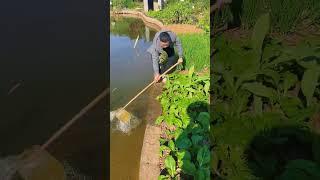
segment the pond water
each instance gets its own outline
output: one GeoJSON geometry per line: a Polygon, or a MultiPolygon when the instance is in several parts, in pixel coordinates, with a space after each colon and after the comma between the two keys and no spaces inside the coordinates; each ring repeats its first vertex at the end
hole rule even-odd
{"type": "MultiPolygon", "coordinates": [[[[56,131],[106,88],[105,75],[105,68],[107,56],[106,51],[106,35],[103,28],[104,18],[102,11],[98,12],[92,2],[82,0],[72,1],[57,0],[49,3],[38,0],[29,1],[7,1],[0,6],[0,19],[3,26],[0,30],[1,41],[0,82],[0,138],[1,144],[0,157],[17,154],[33,145],[41,145],[56,131]],[[9,90],[16,86],[14,91],[9,90]]],[[[54,143],[47,149],[58,159],[67,160],[82,172],[98,179],[105,179],[106,175],[105,166],[106,168],[105,155],[107,143],[106,121],[107,117],[105,100],[85,115],[54,143]]],[[[102,7],[101,2],[97,2],[98,6],[102,7]]]]}
{"type": "MultiPolygon", "coordinates": [[[[111,110],[114,110],[122,106],[123,106],[141,90],[153,80],[152,60],[148,59],[146,50],[150,45],[156,31],[148,27],[140,19],[115,17],[111,19],[110,26],[110,87],[111,91],[110,98],[110,103],[111,110]],[[133,47],[139,34],[139,38],[135,48],[133,47]]],[[[142,146],[145,127],[146,123],[145,119],[146,113],[152,111],[150,105],[149,100],[155,97],[150,95],[150,90],[144,93],[130,105],[125,109],[127,110],[143,120],[141,124],[130,132],[130,134],[125,134],[119,131],[111,129],[110,150],[110,169],[111,175],[110,179],[128,179],[133,180],[138,179],[140,155],[142,146]]]]}

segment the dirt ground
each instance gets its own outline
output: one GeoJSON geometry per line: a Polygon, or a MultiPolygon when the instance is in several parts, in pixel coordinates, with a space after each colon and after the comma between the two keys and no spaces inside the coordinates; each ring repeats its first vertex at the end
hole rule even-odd
{"type": "Polygon", "coordinates": [[[169,24],[171,25],[166,25],[162,28],[165,29],[167,29],[172,31],[178,34],[187,34],[196,33],[200,33],[204,32],[203,30],[193,25],[185,24],[169,24]]]}
{"type": "MultiPolygon", "coordinates": [[[[304,40],[307,37],[319,37],[320,35],[320,26],[318,25],[312,25],[307,27],[303,26],[299,27],[295,32],[289,33],[285,35],[282,35],[278,33],[272,33],[271,32],[270,37],[282,40],[284,44],[288,45],[293,46],[304,40]]],[[[240,28],[233,28],[235,29],[230,29],[225,31],[224,34],[229,38],[233,40],[239,40],[243,39],[248,38],[251,36],[250,31],[244,30],[240,28]]]]}

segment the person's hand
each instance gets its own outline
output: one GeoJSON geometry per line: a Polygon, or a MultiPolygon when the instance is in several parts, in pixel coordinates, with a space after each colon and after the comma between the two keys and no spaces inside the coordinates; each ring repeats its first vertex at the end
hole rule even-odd
{"type": "Polygon", "coordinates": [[[160,74],[154,74],[154,80],[155,82],[159,82],[160,78],[160,74]]]}
{"type": "Polygon", "coordinates": [[[180,57],[178,60],[179,63],[182,63],[183,61],[182,57],[181,59],[180,57]]]}

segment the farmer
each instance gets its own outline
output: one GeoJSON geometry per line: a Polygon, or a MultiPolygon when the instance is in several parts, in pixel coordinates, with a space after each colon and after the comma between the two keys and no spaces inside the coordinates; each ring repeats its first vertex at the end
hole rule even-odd
{"type": "MultiPolygon", "coordinates": [[[[182,63],[183,51],[182,46],[180,41],[176,34],[174,32],[170,31],[163,30],[156,33],[151,46],[148,48],[147,52],[150,53],[150,59],[152,59],[153,65],[154,77],[154,81],[159,82],[161,78],[160,79],[160,75],[170,68],[170,67],[176,63],[177,59],[175,55],[175,51],[174,48],[175,46],[178,52],[179,59],[182,63]]],[[[164,83],[166,82],[166,78],[162,78],[162,82],[164,83]]]]}

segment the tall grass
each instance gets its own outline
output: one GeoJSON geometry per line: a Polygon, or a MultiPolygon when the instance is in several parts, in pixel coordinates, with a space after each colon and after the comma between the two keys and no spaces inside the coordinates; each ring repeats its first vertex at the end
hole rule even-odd
{"type": "Polygon", "coordinates": [[[252,28],[256,21],[258,17],[262,14],[266,12],[270,12],[271,18],[271,30],[274,32],[286,33],[294,31],[300,24],[306,20],[312,23],[319,23],[320,15],[320,0],[303,0],[305,1],[297,0],[243,0],[241,18],[241,23],[243,28],[248,29],[252,28]]]}
{"type": "Polygon", "coordinates": [[[304,2],[300,0],[271,0],[270,3],[271,11],[272,27],[276,30],[284,33],[292,31],[295,29],[300,19],[298,18],[302,15],[301,14],[305,7],[304,6],[304,2]]]}
{"type": "Polygon", "coordinates": [[[209,68],[210,64],[210,39],[209,34],[186,34],[184,35],[180,35],[179,37],[181,40],[184,52],[184,60],[186,64],[185,65],[186,68],[189,68],[194,65],[195,66],[195,70],[200,71],[205,67],[209,68]]]}

